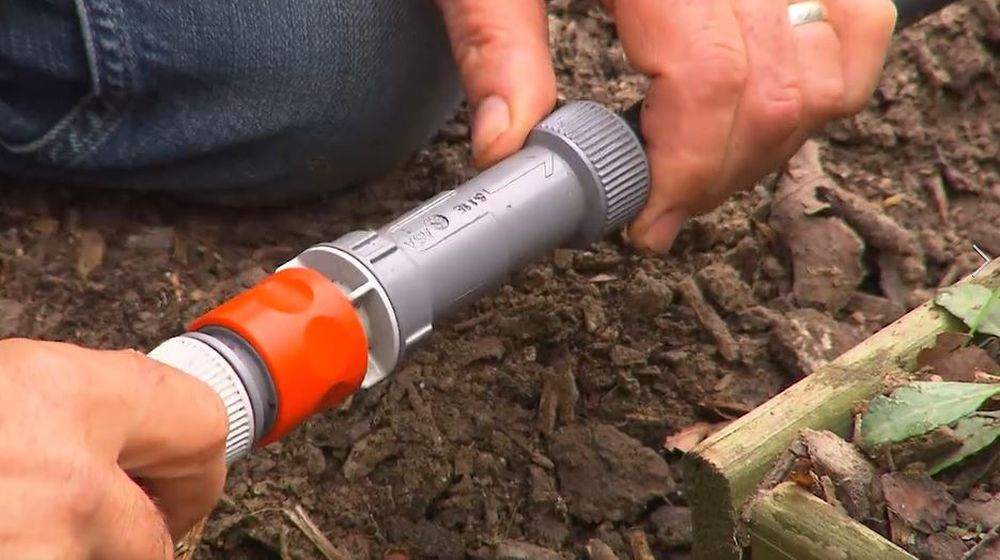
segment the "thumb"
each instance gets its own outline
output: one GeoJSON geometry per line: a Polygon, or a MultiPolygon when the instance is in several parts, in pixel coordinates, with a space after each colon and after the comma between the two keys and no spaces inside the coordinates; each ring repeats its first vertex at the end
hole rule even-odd
{"type": "Polygon", "coordinates": [[[133,351],[102,353],[101,367],[128,398],[129,412],[119,426],[123,431],[118,464],[156,503],[162,512],[172,537],[177,540],[212,511],[223,491],[227,472],[224,455],[229,426],[225,408],[221,400],[210,387],[194,377],[133,351]]]}
{"type": "Polygon", "coordinates": [[[478,168],[488,167],[521,148],[531,129],[554,108],[556,96],[556,83],[549,49],[547,19],[544,2],[540,0],[513,0],[493,1],[471,0],[436,0],[444,16],[456,61],[463,81],[472,115],[472,146],[474,162],[478,168]]]}

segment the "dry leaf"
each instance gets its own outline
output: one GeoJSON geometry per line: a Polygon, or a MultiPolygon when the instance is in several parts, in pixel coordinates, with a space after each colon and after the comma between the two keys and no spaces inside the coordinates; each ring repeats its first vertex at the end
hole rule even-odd
{"type": "Polygon", "coordinates": [[[103,264],[105,252],[105,243],[103,238],[96,230],[81,230],[77,232],[78,240],[78,250],[76,264],[76,269],[82,278],[87,278],[92,272],[103,264]]]}
{"type": "Polygon", "coordinates": [[[984,527],[994,527],[1000,525],[1000,495],[993,495],[987,494],[985,500],[979,499],[973,496],[968,497],[957,505],[957,512],[959,520],[967,526],[973,526],[980,525],[984,527]]]}
{"type": "Polygon", "coordinates": [[[729,424],[731,422],[725,421],[717,423],[698,422],[685,427],[676,433],[665,438],[663,446],[668,451],[675,451],[683,453],[687,453],[695,447],[702,441],[712,434],[729,424]]]}
{"type": "Polygon", "coordinates": [[[883,474],[881,481],[884,498],[889,509],[910,527],[926,534],[937,532],[955,521],[954,503],[946,487],[941,483],[933,479],[925,472],[910,472],[903,471],[883,474]]]}
{"type": "Polygon", "coordinates": [[[968,382],[975,381],[978,373],[995,374],[1000,373],[1000,367],[985,350],[978,346],[964,346],[968,341],[970,337],[962,333],[946,332],[937,336],[934,347],[922,349],[917,357],[917,365],[922,368],[926,367],[930,369],[944,381],[961,381],[968,382]]]}
{"type": "Polygon", "coordinates": [[[717,399],[704,399],[697,404],[720,418],[728,420],[736,419],[752,411],[753,407],[747,404],[731,400],[717,399]]]}

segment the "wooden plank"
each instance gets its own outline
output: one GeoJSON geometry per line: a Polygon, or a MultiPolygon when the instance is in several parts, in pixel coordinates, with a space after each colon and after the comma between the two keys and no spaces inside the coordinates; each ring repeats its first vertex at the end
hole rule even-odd
{"type": "MultiPolygon", "coordinates": [[[[919,350],[933,343],[935,336],[945,330],[960,328],[960,323],[944,311],[928,302],[909,313],[709,438],[686,456],[684,463],[694,530],[693,557],[697,560],[738,560],[744,547],[749,544],[745,525],[742,521],[742,511],[764,477],[802,429],[829,430],[847,438],[852,424],[851,409],[854,403],[869,399],[879,391],[885,374],[899,368],[910,369],[919,350]]],[[[975,282],[994,289],[1000,286],[1000,260],[994,260],[972,279],[966,278],[961,282],[975,282]]]]}
{"type": "Polygon", "coordinates": [[[846,560],[916,560],[916,558],[869,528],[855,521],[822,500],[792,483],[783,483],[753,504],[749,528],[753,560],[828,560],[834,558],[846,560]]]}

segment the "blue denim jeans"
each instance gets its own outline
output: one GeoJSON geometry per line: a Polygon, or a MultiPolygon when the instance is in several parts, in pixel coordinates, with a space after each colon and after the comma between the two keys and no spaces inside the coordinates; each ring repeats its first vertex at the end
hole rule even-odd
{"type": "Polygon", "coordinates": [[[454,112],[462,97],[443,22],[432,0],[0,0],[0,174],[82,185],[224,193],[327,190],[366,182],[388,171],[422,146],[454,112]]]}

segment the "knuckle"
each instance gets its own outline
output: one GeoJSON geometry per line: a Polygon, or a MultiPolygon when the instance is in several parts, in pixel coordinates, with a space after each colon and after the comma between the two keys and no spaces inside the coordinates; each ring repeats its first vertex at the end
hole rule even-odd
{"type": "Polygon", "coordinates": [[[65,374],[76,366],[61,353],[55,343],[19,338],[0,340],[0,362],[3,366],[2,379],[16,384],[29,383],[40,393],[54,391],[63,394],[75,392],[80,389],[78,376],[65,374]],[[58,377],[58,383],[52,382],[51,377],[58,377]]]}
{"type": "Polygon", "coordinates": [[[851,111],[846,95],[845,83],[839,78],[829,78],[815,81],[809,94],[809,113],[815,116],[817,120],[821,121],[845,115],[851,111]]]}
{"type": "Polygon", "coordinates": [[[481,64],[485,58],[496,52],[510,49],[519,43],[516,36],[515,30],[508,26],[499,24],[491,18],[481,17],[474,13],[466,15],[466,21],[461,26],[456,38],[458,59],[462,66],[481,64]]]}
{"type": "Polygon", "coordinates": [[[690,67],[698,77],[695,83],[699,83],[710,94],[718,92],[724,92],[728,93],[741,91],[745,86],[749,77],[750,70],[745,50],[740,44],[723,36],[719,36],[703,42],[699,45],[695,45],[690,67]]]}
{"type": "Polygon", "coordinates": [[[763,96],[751,111],[751,126],[756,130],[770,131],[777,136],[785,137],[795,131],[802,122],[804,107],[803,97],[801,91],[793,85],[785,85],[774,89],[769,95],[763,96]]]}
{"type": "Polygon", "coordinates": [[[23,338],[11,338],[0,341],[0,359],[7,363],[19,364],[24,362],[33,363],[41,361],[46,361],[51,357],[52,353],[47,344],[42,342],[23,338]]]}
{"type": "Polygon", "coordinates": [[[35,490],[33,508],[37,514],[52,521],[54,525],[78,535],[84,534],[103,508],[108,491],[107,482],[108,468],[100,465],[88,453],[80,452],[78,448],[71,447],[60,451],[40,454],[30,462],[31,474],[25,474],[19,483],[35,490]]]}
{"type": "Polygon", "coordinates": [[[105,492],[104,471],[92,462],[84,460],[70,461],[65,462],[61,469],[63,473],[59,507],[74,525],[87,525],[103,507],[105,492]]]}

